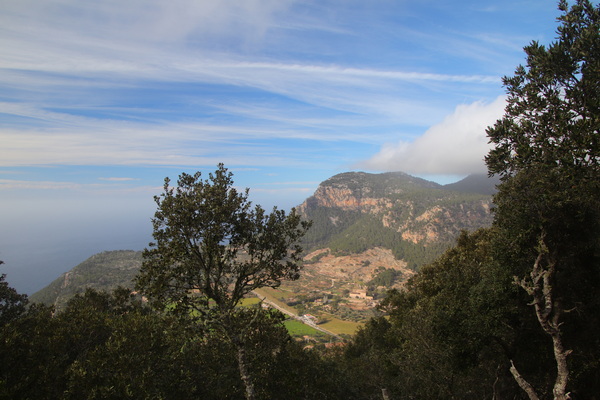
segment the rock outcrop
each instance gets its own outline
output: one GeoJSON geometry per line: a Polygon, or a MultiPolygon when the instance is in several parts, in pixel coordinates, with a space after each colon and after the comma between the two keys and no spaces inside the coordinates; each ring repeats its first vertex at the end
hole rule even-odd
{"type": "MultiPolygon", "coordinates": [[[[471,185],[468,191],[452,190],[462,187],[459,183],[447,187],[402,173],[371,174],[360,172],[351,172],[337,175],[320,184],[314,194],[298,207],[301,214],[313,221],[313,232],[309,233],[306,244],[312,249],[327,247],[357,253],[373,247],[395,248],[403,247],[398,242],[415,246],[443,248],[451,244],[462,230],[473,230],[490,225],[492,218],[490,212],[492,196],[488,194],[493,185],[488,181],[478,180],[479,187],[471,185]]],[[[468,178],[468,182],[473,182],[473,178],[468,178]]],[[[397,248],[396,257],[401,252],[397,248]]]]}

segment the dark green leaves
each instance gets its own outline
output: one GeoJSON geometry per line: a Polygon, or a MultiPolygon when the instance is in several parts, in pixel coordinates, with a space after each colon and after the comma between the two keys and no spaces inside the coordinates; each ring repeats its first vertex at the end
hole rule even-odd
{"type": "Polygon", "coordinates": [[[569,10],[566,3],[561,2],[560,6],[564,13],[559,19],[562,23],[558,30],[558,40],[546,47],[534,41],[526,48],[527,60],[526,65],[517,67],[514,77],[505,77],[504,81],[508,94],[508,102],[505,117],[488,129],[488,135],[495,148],[485,157],[490,173],[511,176],[533,164],[542,165],[548,168],[566,168],[592,166],[597,168],[600,162],[600,149],[598,137],[600,133],[600,10],[588,1],[580,0],[569,10]]]}
{"type": "Polygon", "coordinates": [[[284,279],[297,279],[299,270],[298,264],[301,248],[296,244],[310,226],[302,221],[294,209],[288,216],[284,211],[275,209],[269,215],[259,206],[252,207],[248,199],[248,189],[241,193],[235,189],[231,173],[222,164],[204,181],[199,172],[192,175],[182,173],[177,182],[177,187],[171,187],[169,179],[165,179],[164,192],[155,198],[158,207],[153,222],[155,243],[144,252],[144,262],[136,285],[150,298],[163,306],[173,304],[203,312],[212,304],[223,311],[232,309],[247,294],[257,288],[265,286],[275,287],[284,279]]]}

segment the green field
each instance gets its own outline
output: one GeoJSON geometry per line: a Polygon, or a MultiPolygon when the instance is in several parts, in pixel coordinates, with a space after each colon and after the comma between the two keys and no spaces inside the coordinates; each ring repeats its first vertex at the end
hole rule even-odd
{"type": "Polygon", "coordinates": [[[319,325],[321,327],[334,333],[339,335],[342,334],[354,335],[358,329],[358,328],[362,326],[363,324],[357,322],[340,320],[340,319],[328,317],[329,321],[319,325]]]}
{"type": "MultiPolygon", "coordinates": [[[[345,321],[337,318],[331,314],[325,313],[317,313],[318,317],[327,319],[327,321],[319,325],[325,329],[337,335],[343,334],[354,335],[356,331],[364,324],[351,321],[345,321]]],[[[261,297],[265,297],[282,308],[286,309],[295,314],[297,314],[297,310],[293,307],[287,305],[284,301],[287,298],[295,296],[290,292],[278,289],[266,288],[263,288],[255,290],[261,297]]],[[[296,328],[287,328],[291,335],[313,335],[318,331],[298,321],[290,320],[286,322],[286,327],[288,322],[294,327],[300,325],[296,328]],[[302,329],[310,330],[311,333],[295,333],[297,329],[299,331],[302,329]]]]}
{"type": "Polygon", "coordinates": [[[311,327],[296,320],[291,319],[287,319],[284,323],[284,325],[287,329],[291,336],[306,336],[304,335],[313,336],[318,336],[324,334],[320,332],[311,327]]]}
{"type": "Polygon", "coordinates": [[[239,304],[242,306],[252,306],[260,303],[260,299],[256,297],[249,297],[247,298],[243,298],[241,302],[239,304]]]}

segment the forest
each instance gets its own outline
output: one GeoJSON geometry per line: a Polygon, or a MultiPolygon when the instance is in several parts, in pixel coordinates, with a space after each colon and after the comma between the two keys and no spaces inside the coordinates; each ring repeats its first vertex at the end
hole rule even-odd
{"type": "Polygon", "coordinates": [[[0,278],[0,399],[540,399],[598,399],[600,391],[600,135],[600,6],[584,0],[571,4],[561,1],[556,41],[546,46],[534,41],[525,48],[526,62],[516,68],[514,75],[503,78],[508,98],[504,116],[486,131],[492,147],[485,159],[490,174],[502,178],[494,199],[494,220],[491,227],[461,234],[454,247],[419,270],[403,290],[390,290],[380,307],[383,315],[371,319],[345,346],[304,348],[304,343],[293,340],[283,325],[283,315],[277,311],[238,305],[255,288],[276,287],[283,281],[297,279],[300,273],[300,240],[311,228],[293,209],[289,214],[276,209],[269,213],[247,201],[247,193],[234,190],[232,176],[222,164],[204,181],[200,174],[182,174],[175,185],[166,178],[163,193],[155,198],[157,209],[153,222],[155,243],[143,252],[144,261],[133,288],[121,288],[111,293],[91,290],[73,297],[59,313],[49,306],[33,303],[0,278]]]}

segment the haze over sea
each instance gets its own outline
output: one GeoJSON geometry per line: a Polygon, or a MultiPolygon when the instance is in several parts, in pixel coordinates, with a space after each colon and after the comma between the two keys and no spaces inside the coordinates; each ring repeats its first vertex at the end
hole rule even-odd
{"type": "Polygon", "coordinates": [[[371,1],[353,0],[257,0],[221,3],[210,0],[137,1],[95,0],[22,0],[0,2],[0,258],[9,283],[21,292],[32,294],[97,251],[144,248],[150,240],[153,196],[160,193],[164,176],[176,178],[180,172],[213,171],[220,161],[233,172],[237,187],[251,187],[251,199],[268,209],[275,205],[288,210],[312,194],[320,182],[340,172],[355,170],[372,172],[401,171],[446,183],[472,173],[486,171],[482,159],[489,148],[484,129],[502,115],[505,102],[501,79],[525,59],[522,48],[533,39],[547,44],[555,38],[556,3],[546,0],[371,1]]]}

